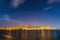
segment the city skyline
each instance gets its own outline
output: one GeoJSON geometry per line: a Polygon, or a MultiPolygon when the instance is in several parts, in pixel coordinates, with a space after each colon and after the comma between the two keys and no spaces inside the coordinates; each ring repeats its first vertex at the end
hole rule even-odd
{"type": "Polygon", "coordinates": [[[60,0],[0,0],[0,26],[4,26],[13,25],[17,24],[15,25],[24,25],[24,24],[36,26],[37,25],[46,25],[58,28],[60,28],[60,0]]]}

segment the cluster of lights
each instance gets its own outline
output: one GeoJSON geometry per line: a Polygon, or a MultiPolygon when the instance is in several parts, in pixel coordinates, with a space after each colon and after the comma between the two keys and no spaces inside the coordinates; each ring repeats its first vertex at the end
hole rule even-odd
{"type": "Polygon", "coordinates": [[[27,25],[24,26],[17,27],[19,26],[14,27],[10,27],[4,28],[0,28],[2,30],[20,30],[18,29],[25,30],[52,30],[56,28],[51,28],[47,26],[42,26],[34,27],[30,27],[27,25]]]}

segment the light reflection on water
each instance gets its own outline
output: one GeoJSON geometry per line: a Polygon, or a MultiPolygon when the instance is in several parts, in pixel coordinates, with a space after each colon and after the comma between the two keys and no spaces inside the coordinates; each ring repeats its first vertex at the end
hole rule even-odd
{"type": "Polygon", "coordinates": [[[60,30],[45,30],[41,31],[43,30],[39,31],[34,30],[36,31],[24,31],[20,30],[16,31],[17,30],[13,31],[8,31],[4,30],[3,32],[1,29],[0,34],[0,40],[60,40],[60,30]]]}

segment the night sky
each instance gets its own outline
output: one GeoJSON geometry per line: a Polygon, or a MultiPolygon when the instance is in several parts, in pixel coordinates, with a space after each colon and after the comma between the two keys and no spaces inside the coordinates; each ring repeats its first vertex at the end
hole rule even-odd
{"type": "Polygon", "coordinates": [[[45,25],[52,26],[58,28],[60,28],[60,0],[0,0],[0,26],[4,26],[13,25],[24,25],[25,24],[34,26],[37,25],[45,25]]]}

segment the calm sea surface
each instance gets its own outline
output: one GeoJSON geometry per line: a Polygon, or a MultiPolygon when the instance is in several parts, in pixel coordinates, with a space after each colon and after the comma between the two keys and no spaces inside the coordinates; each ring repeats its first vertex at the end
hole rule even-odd
{"type": "Polygon", "coordinates": [[[24,30],[16,30],[12,31],[14,30],[10,31],[4,30],[0,30],[0,40],[60,40],[60,30],[39,30],[41,31],[33,30],[35,31],[31,30],[32,31],[24,30]]]}

